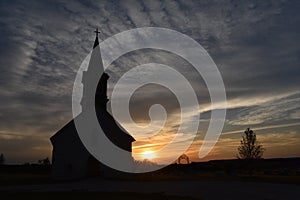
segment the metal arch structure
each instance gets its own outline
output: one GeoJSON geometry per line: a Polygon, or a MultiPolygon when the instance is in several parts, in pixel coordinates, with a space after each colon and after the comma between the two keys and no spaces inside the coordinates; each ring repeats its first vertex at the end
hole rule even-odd
{"type": "Polygon", "coordinates": [[[185,164],[180,161],[185,160],[186,160],[186,164],[190,164],[189,158],[186,154],[183,154],[178,158],[178,162],[176,163],[181,164],[185,164]]]}

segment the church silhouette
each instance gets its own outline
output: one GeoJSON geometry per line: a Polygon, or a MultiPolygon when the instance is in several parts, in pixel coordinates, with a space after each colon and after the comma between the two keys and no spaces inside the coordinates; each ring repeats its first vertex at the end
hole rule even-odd
{"type": "MultiPolygon", "coordinates": [[[[81,141],[76,129],[74,119],[73,119],[63,127],[50,138],[53,147],[52,156],[52,178],[59,180],[67,180],[84,178],[88,176],[114,176],[121,173],[112,169],[101,163],[89,153],[81,141]]],[[[135,140],[132,136],[123,129],[121,129],[119,125],[107,110],[106,106],[108,101],[107,94],[107,81],[109,77],[108,73],[103,73],[97,86],[95,97],[95,108],[99,124],[107,137],[117,146],[127,151],[132,152],[132,144],[135,140]]],[[[94,49],[99,46],[98,29],[95,32],[96,36],[93,48],[94,49]]],[[[95,55],[92,53],[90,61],[95,55]]],[[[85,80],[84,73],[83,75],[83,84],[85,80]]],[[[102,67],[102,63],[99,63],[99,67],[102,67]]],[[[84,106],[94,106],[92,105],[81,105],[84,106]]],[[[133,157],[129,158],[133,161],[133,157]]]]}

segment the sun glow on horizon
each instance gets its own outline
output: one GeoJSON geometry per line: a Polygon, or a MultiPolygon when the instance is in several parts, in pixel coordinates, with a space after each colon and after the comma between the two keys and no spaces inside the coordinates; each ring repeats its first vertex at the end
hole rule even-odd
{"type": "Polygon", "coordinates": [[[146,151],[142,153],[143,160],[144,159],[149,159],[150,160],[156,158],[156,156],[154,152],[155,151],[146,151]]]}

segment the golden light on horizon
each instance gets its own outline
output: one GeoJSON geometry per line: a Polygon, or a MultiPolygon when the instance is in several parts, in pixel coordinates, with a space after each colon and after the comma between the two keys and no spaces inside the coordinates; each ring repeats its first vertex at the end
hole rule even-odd
{"type": "Polygon", "coordinates": [[[143,160],[144,159],[149,159],[150,160],[156,158],[156,156],[154,152],[155,151],[146,151],[142,153],[143,160]]]}

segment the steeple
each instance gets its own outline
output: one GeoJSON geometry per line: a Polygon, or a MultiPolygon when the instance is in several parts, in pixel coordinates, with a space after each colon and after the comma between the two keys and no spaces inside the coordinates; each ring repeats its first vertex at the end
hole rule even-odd
{"type": "Polygon", "coordinates": [[[106,95],[107,89],[107,81],[109,77],[108,74],[107,74],[103,72],[104,70],[102,61],[100,48],[99,44],[98,35],[100,33],[97,28],[95,32],[96,36],[94,44],[89,63],[88,69],[87,71],[83,71],[83,75],[82,80],[83,87],[87,87],[82,91],[84,92],[83,97],[81,101],[82,108],[82,112],[89,110],[94,106],[93,104],[95,103],[97,109],[101,108],[106,110],[106,103],[108,102],[107,93],[106,95]],[[97,86],[91,84],[90,80],[95,80],[95,78],[99,80],[97,86]],[[86,98],[88,97],[92,97],[93,96],[95,97],[94,101],[90,99],[86,98]],[[98,76],[101,76],[100,81],[99,79],[98,76]]]}
{"type": "Polygon", "coordinates": [[[109,79],[109,75],[108,74],[104,72],[101,77],[97,86],[96,94],[95,97],[95,101],[96,107],[97,109],[101,109],[106,110],[107,103],[109,100],[107,96],[107,80],[109,79]]]}
{"type": "Polygon", "coordinates": [[[101,32],[97,30],[99,29],[97,27],[95,31],[94,31],[96,34],[96,36],[93,48],[94,48],[99,45],[98,34],[101,32]]]}

